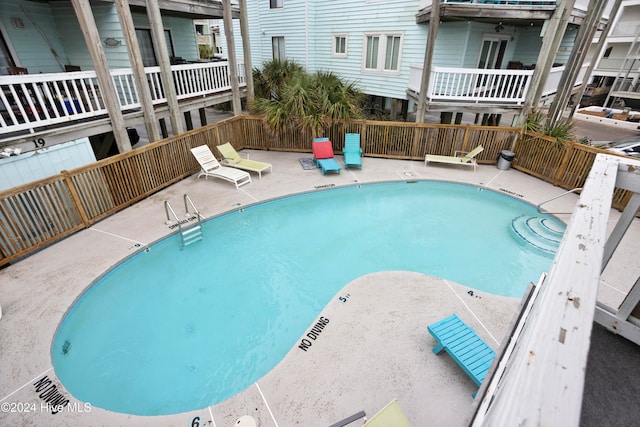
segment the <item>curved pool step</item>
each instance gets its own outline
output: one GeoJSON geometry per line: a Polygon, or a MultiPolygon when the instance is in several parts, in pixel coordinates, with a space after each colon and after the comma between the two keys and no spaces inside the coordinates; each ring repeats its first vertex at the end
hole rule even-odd
{"type": "Polygon", "coordinates": [[[562,238],[564,231],[563,226],[556,222],[548,218],[533,216],[527,216],[523,215],[512,220],[511,227],[514,236],[527,243],[531,246],[546,253],[555,254],[562,238]]]}

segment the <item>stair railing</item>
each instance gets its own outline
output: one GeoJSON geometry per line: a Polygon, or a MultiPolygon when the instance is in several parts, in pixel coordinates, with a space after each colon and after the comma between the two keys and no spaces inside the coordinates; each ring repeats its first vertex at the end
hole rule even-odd
{"type": "Polygon", "coordinates": [[[553,214],[570,214],[573,212],[552,212],[544,211],[541,209],[542,205],[562,197],[569,194],[577,192],[582,190],[582,187],[579,187],[572,189],[541,202],[536,206],[537,210],[540,213],[553,214]]]}

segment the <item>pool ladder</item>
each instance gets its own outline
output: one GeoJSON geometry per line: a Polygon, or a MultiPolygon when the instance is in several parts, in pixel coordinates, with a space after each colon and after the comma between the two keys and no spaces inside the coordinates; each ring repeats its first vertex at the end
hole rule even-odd
{"type": "Polygon", "coordinates": [[[192,201],[186,193],[183,197],[184,201],[186,215],[189,216],[189,205],[192,207],[197,219],[195,224],[183,227],[183,224],[188,224],[189,220],[180,220],[171,206],[168,200],[164,201],[165,212],[167,217],[167,221],[171,221],[169,213],[171,212],[178,226],[182,242],[182,248],[203,239],[202,226],[202,216],[192,201]]]}

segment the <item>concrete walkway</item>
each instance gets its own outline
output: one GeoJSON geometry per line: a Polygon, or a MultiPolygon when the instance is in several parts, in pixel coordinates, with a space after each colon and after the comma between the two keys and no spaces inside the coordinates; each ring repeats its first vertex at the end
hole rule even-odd
{"type": "MultiPolygon", "coordinates": [[[[56,377],[51,360],[52,339],[61,320],[80,294],[98,278],[123,259],[174,232],[166,222],[162,201],[169,200],[173,206],[182,206],[182,195],[187,193],[207,218],[247,205],[290,194],[358,183],[428,179],[470,183],[536,204],[565,191],[514,170],[501,171],[492,166],[480,166],[477,172],[446,165],[425,166],[422,162],[364,158],[362,170],[343,170],[341,174],[322,176],[319,170],[303,170],[298,160],[309,154],[245,151],[241,154],[273,164],[273,172],[238,190],[222,180],[188,178],[72,236],[0,271],[0,304],[3,310],[0,328],[0,425],[39,425],[56,426],[85,425],[132,426],[169,425],[232,426],[242,415],[251,415],[263,426],[326,426],[363,409],[370,416],[395,397],[414,426],[464,426],[476,387],[446,354],[436,356],[430,351],[434,343],[425,326],[455,311],[488,343],[497,349],[519,301],[480,293],[470,296],[465,286],[422,274],[396,271],[365,275],[344,286],[318,317],[328,321],[319,337],[306,352],[294,346],[280,364],[247,390],[217,405],[197,411],[161,417],[142,417],[110,412],[76,401],[56,377]],[[46,403],[56,397],[70,401],[65,410],[54,415],[46,403]],[[338,298],[348,294],[347,303],[338,298]]],[[[599,299],[611,306],[618,306],[640,273],[636,257],[640,244],[640,227],[637,220],[604,274],[599,299]]],[[[578,197],[570,194],[545,206],[555,212],[571,212],[578,197]]],[[[570,214],[559,214],[559,219],[567,221],[570,214]]],[[[612,211],[612,220],[621,213],[612,211]]]]}

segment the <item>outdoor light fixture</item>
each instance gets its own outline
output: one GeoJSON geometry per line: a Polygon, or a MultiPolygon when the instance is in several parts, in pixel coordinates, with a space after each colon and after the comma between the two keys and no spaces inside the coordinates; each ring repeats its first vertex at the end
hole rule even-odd
{"type": "Polygon", "coordinates": [[[504,28],[501,22],[495,27],[495,31],[498,33],[504,30],[504,28]]]}

